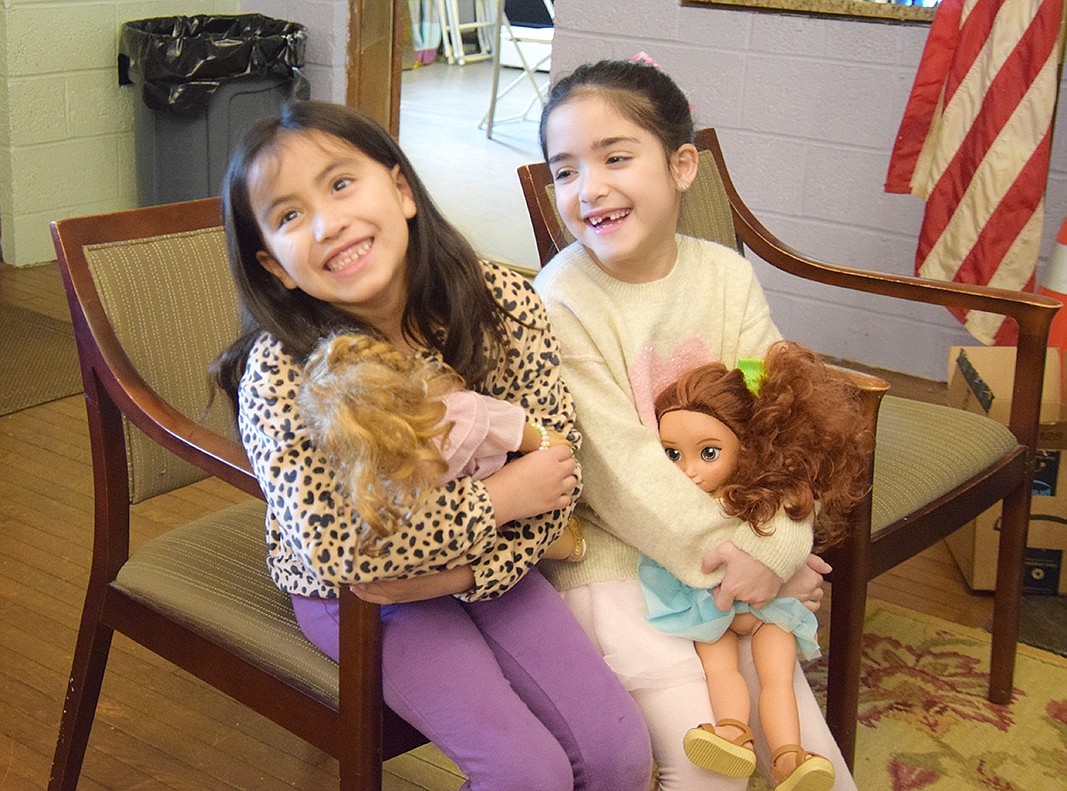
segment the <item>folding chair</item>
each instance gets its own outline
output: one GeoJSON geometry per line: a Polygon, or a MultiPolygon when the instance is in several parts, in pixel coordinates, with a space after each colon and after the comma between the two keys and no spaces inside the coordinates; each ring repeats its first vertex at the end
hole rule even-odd
{"type": "MultiPolygon", "coordinates": [[[[497,0],[497,22],[493,52],[493,76],[490,106],[479,124],[479,128],[485,128],[487,137],[491,140],[494,124],[527,119],[534,106],[543,107],[547,100],[548,78],[538,78],[537,74],[551,59],[551,45],[554,31],[553,27],[520,27],[517,33],[505,12],[505,0],[497,0]],[[497,103],[525,81],[529,83],[534,93],[523,111],[499,120],[495,119],[497,103]],[[520,72],[502,90],[499,86],[500,78],[502,45],[506,42],[511,43],[520,65],[520,72]],[[543,48],[547,44],[549,50],[532,62],[527,59],[524,45],[533,45],[543,48]]],[[[542,0],[549,20],[554,20],[554,0],[542,0]]]]}

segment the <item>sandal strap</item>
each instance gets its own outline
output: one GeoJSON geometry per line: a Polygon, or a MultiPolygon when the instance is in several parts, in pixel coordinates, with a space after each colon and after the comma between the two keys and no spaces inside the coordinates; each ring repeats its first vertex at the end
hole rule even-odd
{"type": "Polygon", "coordinates": [[[717,735],[716,727],[727,726],[733,726],[742,732],[734,739],[730,742],[738,746],[743,746],[748,743],[754,744],[754,736],[748,724],[733,718],[722,718],[714,725],[707,723],[701,724],[701,728],[717,735]]]}
{"type": "Polygon", "coordinates": [[[801,761],[809,755],[800,744],[788,744],[780,747],[773,752],[771,758],[771,763],[772,765],[783,755],[790,753],[800,754],[801,761]]]}
{"type": "Polygon", "coordinates": [[[786,744],[773,751],[771,758],[771,769],[776,783],[781,783],[788,775],[777,767],[776,763],[779,757],[789,753],[799,754],[796,763],[798,769],[804,762],[816,757],[821,757],[817,753],[813,753],[806,750],[799,744],[786,744]]]}

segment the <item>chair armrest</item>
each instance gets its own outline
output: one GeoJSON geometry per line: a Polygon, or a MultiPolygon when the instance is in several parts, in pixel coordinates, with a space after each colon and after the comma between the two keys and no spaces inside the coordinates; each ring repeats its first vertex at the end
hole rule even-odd
{"type": "Polygon", "coordinates": [[[730,178],[722,151],[714,129],[702,129],[698,134],[698,145],[712,152],[726,192],[739,241],[774,267],[807,280],[888,297],[967,310],[977,310],[1006,316],[1015,320],[1018,328],[1017,351],[1009,426],[1019,442],[1029,448],[1032,456],[1036,447],[1040,408],[1040,384],[1043,380],[1048,335],[1052,320],[1060,306],[1058,301],[1043,295],[968,284],[891,274],[831,264],[805,256],[784,243],[763,226],[742,200],[730,178]]]}
{"type": "MultiPolygon", "coordinates": [[[[92,371],[99,384],[105,388],[108,396],[125,415],[129,421],[157,443],[184,460],[246,493],[264,500],[264,496],[241,444],[193,421],[160,396],[140,375],[109,329],[96,337],[97,348],[104,361],[94,361],[92,371]]],[[[84,315],[75,317],[76,333],[85,332],[84,315]]],[[[95,397],[87,384],[86,398],[95,397]]]]}
{"type": "MultiPolygon", "coordinates": [[[[841,366],[831,364],[827,366],[846,379],[858,390],[863,420],[872,435],[876,434],[878,411],[883,397],[890,388],[890,384],[878,376],[857,371],[841,366]]],[[[873,471],[873,455],[871,462],[873,471]]]]}
{"type": "Polygon", "coordinates": [[[1049,329],[1060,302],[1043,295],[970,284],[965,284],[863,270],[825,263],[800,254],[773,235],[742,204],[742,208],[733,207],[739,238],[757,255],[777,268],[799,277],[833,286],[911,301],[993,313],[1014,318],[1018,327],[1017,349],[1009,426],[1020,442],[1033,450],[1036,446],[1040,407],[1040,384],[1043,380],[1049,329]]]}

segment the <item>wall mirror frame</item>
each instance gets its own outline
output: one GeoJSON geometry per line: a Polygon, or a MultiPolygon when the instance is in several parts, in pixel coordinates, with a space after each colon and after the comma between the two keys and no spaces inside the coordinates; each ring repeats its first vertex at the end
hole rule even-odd
{"type": "Polygon", "coordinates": [[[878,22],[927,24],[933,19],[935,8],[909,5],[900,5],[890,2],[874,2],[870,0],[681,0],[682,6],[728,7],[775,13],[792,13],[816,16],[841,16],[878,22]]]}

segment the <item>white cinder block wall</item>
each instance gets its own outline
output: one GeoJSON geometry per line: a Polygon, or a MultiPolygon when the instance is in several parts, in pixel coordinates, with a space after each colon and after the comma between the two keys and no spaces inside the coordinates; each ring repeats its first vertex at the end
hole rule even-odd
{"type": "Polygon", "coordinates": [[[309,33],[306,62],[303,72],[311,84],[311,98],[344,103],[346,91],[346,68],[349,16],[349,3],[345,0],[305,0],[297,4],[290,0],[239,0],[240,13],[260,13],[270,17],[298,22],[306,27],[309,33]]]}
{"type": "Polygon", "coordinates": [[[55,260],[47,224],[54,218],[123,209],[137,205],[131,101],[137,100],[134,87],[117,85],[118,33],[123,22],[159,16],[203,14],[259,13],[303,23],[309,28],[308,74],[315,98],[344,100],[348,7],[346,0],[310,0],[298,4],[268,0],[115,0],[106,2],[79,0],[0,0],[0,235],[3,261],[20,266],[55,260]]]}
{"type": "MultiPolygon", "coordinates": [[[[554,78],[582,63],[604,57],[629,57],[644,49],[678,81],[694,103],[697,125],[717,127],[736,186],[756,214],[787,243],[811,256],[871,269],[911,274],[924,203],[917,197],[884,193],[884,181],[890,152],[928,30],[927,25],[904,25],[786,15],[707,7],[681,7],[676,0],[650,0],[629,4],[624,14],[615,0],[558,0],[553,51],[554,78]]],[[[828,303],[825,288],[807,285],[758,261],[756,266],[782,333],[832,356],[860,361],[934,380],[945,380],[948,346],[977,343],[944,309],[835,293],[828,303]]],[[[1061,131],[1054,143],[1041,262],[1046,262],[1067,209],[1067,131],[1061,131]]],[[[1063,108],[1067,92],[1062,86],[1057,130],[1067,130],[1063,108]]]]}

